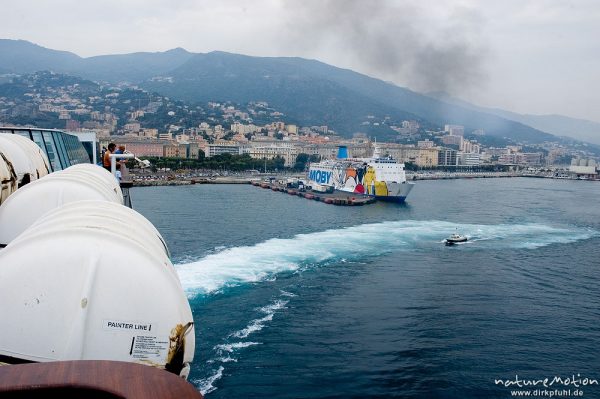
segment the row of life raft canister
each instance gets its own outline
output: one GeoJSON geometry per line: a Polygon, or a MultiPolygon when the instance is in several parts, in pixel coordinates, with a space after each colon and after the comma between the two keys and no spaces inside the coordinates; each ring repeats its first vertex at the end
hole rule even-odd
{"type": "Polygon", "coordinates": [[[72,360],[115,360],[146,364],[170,371],[187,378],[194,354],[195,338],[192,313],[187,299],[171,261],[167,245],[155,227],[142,215],[124,206],[120,185],[111,173],[96,165],[80,164],[50,174],[46,157],[36,144],[18,135],[0,134],[0,172],[3,181],[0,205],[0,258],[0,361],[8,363],[72,360]]]}

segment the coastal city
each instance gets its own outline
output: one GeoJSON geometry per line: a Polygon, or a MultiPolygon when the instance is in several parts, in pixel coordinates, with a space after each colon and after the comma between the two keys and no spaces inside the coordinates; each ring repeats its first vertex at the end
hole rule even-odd
{"type": "MultiPolygon", "coordinates": [[[[247,169],[263,172],[280,172],[287,169],[303,170],[308,162],[335,158],[339,145],[347,146],[349,158],[371,157],[375,142],[383,155],[404,163],[408,172],[447,173],[481,172],[512,173],[560,178],[595,179],[598,175],[598,153],[584,143],[562,140],[532,142],[493,138],[483,129],[469,129],[464,126],[448,123],[438,127],[416,120],[393,120],[388,116],[364,115],[360,126],[365,132],[341,133],[325,125],[301,126],[263,100],[242,105],[229,102],[209,102],[200,106],[194,106],[146,91],[129,84],[103,85],[73,77],[47,72],[39,72],[31,75],[19,76],[3,75],[3,79],[16,87],[19,96],[0,96],[0,120],[7,124],[18,124],[25,115],[39,127],[50,122],[50,127],[61,128],[97,143],[97,153],[111,142],[121,145],[141,159],[150,159],[154,169],[164,172],[176,169],[212,169],[211,164],[195,162],[225,155],[255,160],[247,169]]],[[[218,163],[219,170],[244,171],[229,167],[227,161],[218,163]]],[[[163,173],[163,179],[170,175],[163,173]]]]}

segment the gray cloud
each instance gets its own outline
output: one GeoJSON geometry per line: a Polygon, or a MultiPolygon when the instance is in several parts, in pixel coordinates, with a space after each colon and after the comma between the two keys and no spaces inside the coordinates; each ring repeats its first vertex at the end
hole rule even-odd
{"type": "Polygon", "coordinates": [[[3,2],[0,37],[29,40],[49,48],[72,51],[82,56],[140,51],[162,51],[181,46],[196,53],[219,50],[258,56],[297,56],[316,59],[337,66],[351,69],[421,91],[442,90],[480,105],[536,114],[557,113],[599,121],[600,104],[600,2],[596,0],[514,0],[492,1],[470,0],[253,0],[106,0],[91,2],[72,0],[20,0],[3,2]]]}
{"type": "Polygon", "coordinates": [[[289,29],[285,30],[284,45],[308,52],[317,50],[323,54],[336,53],[343,59],[343,63],[358,65],[362,71],[420,91],[444,91],[454,94],[459,94],[470,88],[475,88],[485,81],[486,48],[481,31],[481,17],[473,10],[456,8],[447,19],[442,19],[441,23],[432,23],[431,18],[424,9],[407,2],[344,0],[307,0],[299,2],[287,2],[285,8],[289,29]]]}

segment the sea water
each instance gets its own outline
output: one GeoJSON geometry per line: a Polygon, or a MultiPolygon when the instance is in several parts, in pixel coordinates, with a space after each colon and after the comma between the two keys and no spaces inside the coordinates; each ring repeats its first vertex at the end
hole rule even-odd
{"type": "MultiPolygon", "coordinates": [[[[190,380],[207,398],[269,397],[276,398],[391,397],[463,398],[509,397],[516,386],[497,381],[573,377],[600,379],[600,279],[597,274],[600,264],[600,183],[507,177],[507,179],[419,181],[404,204],[379,203],[361,207],[338,207],[245,185],[209,185],[139,188],[132,190],[134,208],[153,222],[169,245],[176,268],[191,303],[196,325],[196,352],[190,380]],[[469,237],[467,244],[445,247],[442,240],[456,231],[469,237]]],[[[553,386],[582,390],[585,397],[600,397],[600,386],[553,386]]]]}

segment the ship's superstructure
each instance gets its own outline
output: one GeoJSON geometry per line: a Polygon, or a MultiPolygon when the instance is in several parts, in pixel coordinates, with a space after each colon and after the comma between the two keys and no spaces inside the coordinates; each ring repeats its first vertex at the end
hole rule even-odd
{"type": "MultiPolygon", "coordinates": [[[[414,185],[407,182],[403,164],[389,157],[381,157],[376,146],[372,158],[345,158],[339,157],[335,160],[327,160],[310,165],[308,178],[312,184],[332,187],[336,190],[372,196],[383,200],[401,202],[405,200],[414,185]]],[[[343,146],[338,154],[345,154],[343,146]]]]}

